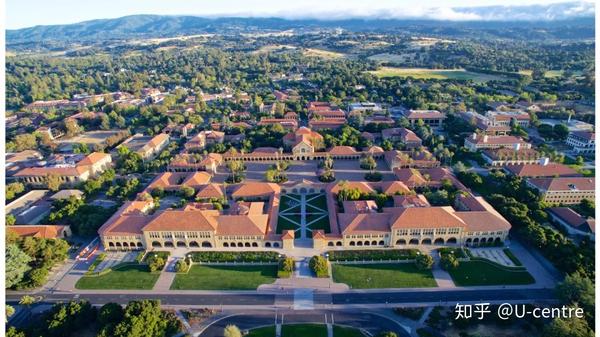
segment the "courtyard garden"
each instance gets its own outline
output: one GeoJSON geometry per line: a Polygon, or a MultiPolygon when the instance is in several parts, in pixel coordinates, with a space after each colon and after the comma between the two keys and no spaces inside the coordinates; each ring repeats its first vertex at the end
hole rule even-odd
{"type": "Polygon", "coordinates": [[[330,227],[327,209],[327,202],[325,194],[320,193],[303,195],[299,194],[291,194],[283,195],[280,200],[278,223],[275,232],[279,234],[286,230],[295,230],[295,238],[312,238],[312,230],[322,230],[326,233],[330,233],[330,227]],[[301,226],[304,222],[305,227],[301,226]]]}

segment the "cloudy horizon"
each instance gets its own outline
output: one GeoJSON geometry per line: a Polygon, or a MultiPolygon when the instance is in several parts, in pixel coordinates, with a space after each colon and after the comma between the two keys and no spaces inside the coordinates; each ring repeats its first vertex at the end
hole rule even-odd
{"type": "Polygon", "coordinates": [[[556,20],[581,17],[591,17],[595,15],[595,3],[590,0],[568,2],[552,0],[482,0],[475,7],[465,0],[429,0],[426,5],[416,5],[410,0],[380,0],[375,5],[356,0],[304,0],[299,3],[290,4],[272,0],[231,0],[226,3],[196,1],[197,6],[190,6],[190,0],[172,0],[168,2],[156,0],[145,0],[141,5],[138,1],[116,0],[106,0],[98,6],[82,6],[82,0],[57,0],[50,2],[38,0],[6,0],[7,16],[6,25],[7,29],[17,29],[40,25],[68,24],[97,19],[106,19],[139,14],[172,15],[185,15],[207,17],[275,17],[287,19],[307,19],[334,20],[360,18],[369,19],[414,19],[460,21],[497,21],[520,20],[524,21],[543,20],[556,20]],[[39,8],[34,13],[30,8],[39,8]]]}

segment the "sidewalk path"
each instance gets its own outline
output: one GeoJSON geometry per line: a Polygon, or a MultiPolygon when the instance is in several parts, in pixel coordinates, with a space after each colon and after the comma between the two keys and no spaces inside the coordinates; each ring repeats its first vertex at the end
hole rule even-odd
{"type": "Polygon", "coordinates": [[[153,288],[153,291],[169,291],[172,284],[175,278],[176,274],[174,267],[176,259],[170,256],[167,261],[164,269],[161,273],[153,288]]]}
{"type": "Polygon", "coordinates": [[[432,255],[434,260],[434,264],[433,266],[432,273],[437,284],[438,288],[454,288],[456,287],[449,273],[441,268],[440,263],[440,259],[439,254],[434,253],[430,255],[432,255]]]}

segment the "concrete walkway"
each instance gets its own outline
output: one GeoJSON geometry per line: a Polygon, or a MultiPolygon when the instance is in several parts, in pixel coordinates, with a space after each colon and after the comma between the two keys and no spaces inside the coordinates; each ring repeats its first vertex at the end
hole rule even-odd
{"type": "Polygon", "coordinates": [[[438,287],[443,288],[454,288],[456,287],[454,283],[450,274],[446,271],[441,268],[440,263],[440,259],[439,254],[432,254],[434,259],[434,264],[432,269],[432,273],[436,282],[438,287]]]}
{"type": "Polygon", "coordinates": [[[170,256],[167,261],[164,269],[161,273],[153,288],[154,291],[169,291],[172,284],[175,278],[176,274],[174,267],[177,259],[171,256],[170,256]]]}
{"type": "Polygon", "coordinates": [[[526,248],[516,241],[511,241],[508,247],[513,253],[521,262],[528,272],[532,275],[536,282],[532,285],[538,288],[542,287],[547,288],[553,288],[559,280],[554,277],[526,248]]]}

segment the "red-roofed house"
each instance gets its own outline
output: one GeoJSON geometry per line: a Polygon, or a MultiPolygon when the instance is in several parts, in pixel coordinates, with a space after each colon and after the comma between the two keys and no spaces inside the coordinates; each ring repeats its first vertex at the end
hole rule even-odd
{"type": "Polygon", "coordinates": [[[537,190],[542,197],[542,201],[553,204],[579,204],[584,198],[593,202],[595,199],[595,177],[560,177],[558,178],[529,178],[526,182],[528,186],[537,190]]]}

